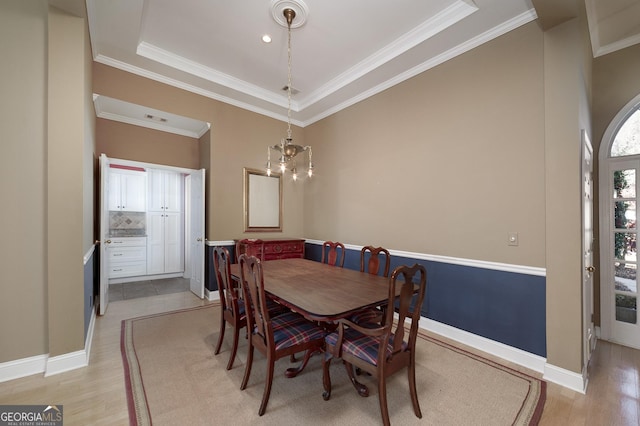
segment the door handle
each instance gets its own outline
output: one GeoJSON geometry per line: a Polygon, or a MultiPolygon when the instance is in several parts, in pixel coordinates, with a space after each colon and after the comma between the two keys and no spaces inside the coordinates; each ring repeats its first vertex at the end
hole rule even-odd
{"type": "Polygon", "coordinates": [[[197,237],[197,242],[201,242],[202,240],[203,239],[199,237],[198,239],[197,237]]]}

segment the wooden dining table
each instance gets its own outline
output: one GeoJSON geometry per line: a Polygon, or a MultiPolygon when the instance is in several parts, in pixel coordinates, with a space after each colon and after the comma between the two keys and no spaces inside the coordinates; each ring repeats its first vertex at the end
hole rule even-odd
{"type": "MultiPolygon", "coordinates": [[[[384,305],[388,302],[389,282],[388,278],[345,268],[333,266],[306,259],[292,258],[262,262],[263,276],[265,291],[275,301],[301,314],[309,320],[330,323],[346,317],[365,308],[384,305]]],[[[231,276],[239,282],[240,272],[238,264],[231,264],[231,276]]]]}
{"type": "MultiPolygon", "coordinates": [[[[309,320],[324,323],[329,330],[334,328],[337,321],[366,308],[387,305],[389,296],[389,278],[300,258],[262,261],[264,287],[268,297],[302,315],[309,320]]],[[[305,355],[305,360],[296,368],[287,369],[285,375],[290,378],[294,377],[304,369],[309,358],[305,355]]],[[[353,378],[352,383],[361,396],[368,396],[368,388],[353,378]]],[[[232,278],[240,283],[240,271],[239,264],[230,265],[232,278]]],[[[400,294],[401,286],[397,286],[396,297],[400,294]]]]}

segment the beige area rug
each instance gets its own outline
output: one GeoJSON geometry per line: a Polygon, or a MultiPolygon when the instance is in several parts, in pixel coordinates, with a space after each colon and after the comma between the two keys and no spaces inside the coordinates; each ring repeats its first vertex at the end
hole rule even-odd
{"type": "MultiPolygon", "coordinates": [[[[226,370],[233,332],[228,326],[220,355],[213,355],[219,332],[219,304],[208,306],[125,320],[122,324],[121,344],[131,425],[184,425],[302,425],[317,424],[364,425],[381,424],[377,387],[370,376],[360,376],[360,380],[370,387],[370,396],[362,399],[354,390],[340,361],[334,360],[331,367],[332,395],[329,401],[323,401],[321,356],[314,356],[304,372],[294,379],[284,377],[284,370],[292,365],[286,357],[277,362],[270,400],[265,414],[260,418],[257,414],[264,387],[265,359],[257,350],[247,390],[239,390],[243,375],[247,351],[247,342],[242,333],[234,368],[226,370]]],[[[422,333],[417,345],[417,386],[423,419],[416,418],[413,412],[406,373],[400,371],[387,382],[388,404],[392,425],[534,425],[538,423],[544,406],[546,391],[545,382],[450,345],[422,333]]]]}

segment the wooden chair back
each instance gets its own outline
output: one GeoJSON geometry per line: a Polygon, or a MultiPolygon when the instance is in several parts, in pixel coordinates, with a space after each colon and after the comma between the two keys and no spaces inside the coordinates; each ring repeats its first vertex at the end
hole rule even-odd
{"type": "Polygon", "coordinates": [[[223,247],[215,247],[213,253],[214,259],[214,268],[216,275],[222,310],[228,310],[233,317],[238,316],[238,300],[239,294],[238,287],[235,286],[231,279],[230,267],[231,261],[230,255],[227,249],[223,247]]]}
{"type": "Polygon", "coordinates": [[[345,246],[339,242],[326,241],[323,243],[322,250],[321,263],[325,263],[334,266],[338,266],[343,267],[344,263],[345,253],[345,246]]]}
{"type": "Polygon", "coordinates": [[[232,368],[238,346],[239,330],[246,326],[246,317],[243,300],[239,298],[240,294],[237,285],[232,281],[230,271],[231,257],[227,249],[223,247],[214,247],[213,254],[214,268],[216,275],[221,305],[220,328],[218,340],[214,353],[217,355],[220,351],[224,337],[227,323],[233,327],[233,341],[229,360],[227,366],[227,371],[232,368]]]}
{"type": "Polygon", "coordinates": [[[360,271],[376,275],[379,273],[381,264],[380,259],[382,257],[384,262],[383,277],[389,277],[390,261],[390,255],[387,249],[380,247],[366,246],[361,249],[361,254],[360,271]],[[367,253],[369,253],[368,261],[365,261],[367,257],[367,253]]]}
{"type": "MultiPolygon", "coordinates": [[[[397,319],[394,323],[394,309],[386,309],[386,331],[380,344],[386,345],[393,335],[393,354],[403,352],[414,352],[419,322],[426,289],[426,270],[424,266],[415,263],[412,267],[400,266],[393,271],[390,280],[388,306],[396,305],[397,319]],[[407,340],[405,338],[406,319],[410,321],[409,335],[407,340]],[[397,286],[401,286],[400,296],[395,297],[397,286]],[[414,285],[418,286],[417,293],[414,285]]],[[[381,358],[378,359],[391,365],[395,362],[393,355],[389,359],[385,360],[381,358]]]]}
{"type": "Polygon", "coordinates": [[[247,321],[248,329],[253,331],[253,344],[258,346],[263,351],[274,346],[273,339],[273,331],[272,331],[269,311],[267,307],[267,297],[264,290],[264,285],[261,261],[257,257],[241,254],[239,260],[241,282],[247,313],[247,321]],[[256,341],[255,337],[259,337],[259,342],[256,341]]]}

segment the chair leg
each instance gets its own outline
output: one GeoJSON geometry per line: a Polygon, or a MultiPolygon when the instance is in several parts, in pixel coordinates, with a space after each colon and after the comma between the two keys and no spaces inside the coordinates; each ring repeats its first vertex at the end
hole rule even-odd
{"type": "Polygon", "coordinates": [[[253,358],[253,353],[254,349],[250,338],[249,342],[247,358],[243,380],[240,389],[243,390],[245,389],[248,382],[251,371],[253,358]]]}
{"type": "Polygon", "coordinates": [[[265,386],[261,405],[258,413],[261,417],[266,410],[266,406],[267,406],[270,395],[272,384],[274,372],[274,366],[275,360],[269,354],[267,361],[267,375],[265,381],[265,386]]]}
{"type": "Polygon", "coordinates": [[[410,392],[413,406],[415,415],[419,418],[422,418],[422,416],[418,398],[417,395],[416,383],[415,374],[415,364],[414,360],[411,360],[408,370],[409,382],[410,392]]]}
{"type": "Polygon", "coordinates": [[[219,354],[224,337],[226,326],[226,322],[224,318],[224,311],[222,315],[221,314],[219,338],[217,344],[214,354],[216,355],[219,354]]]}
{"type": "Polygon", "coordinates": [[[234,336],[232,348],[231,353],[226,369],[229,370],[232,368],[235,358],[237,352],[239,337],[239,333],[240,331],[238,327],[234,327],[234,336]]]}
{"type": "Polygon", "coordinates": [[[323,383],[324,391],[322,396],[325,401],[329,400],[331,395],[331,387],[330,370],[330,366],[332,358],[331,354],[325,353],[323,356],[322,367],[323,365],[323,383]]]}
{"type": "Polygon", "coordinates": [[[307,365],[310,358],[316,351],[316,350],[307,349],[305,352],[303,359],[301,363],[298,367],[294,367],[288,368],[285,372],[285,377],[290,378],[296,377],[299,373],[303,371],[306,366],[307,365]]]}
{"type": "Polygon", "coordinates": [[[384,426],[389,426],[390,424],[388,408],[387,404],[386,385],[385,376],[378,377],[378,388],[380,407],[383,422],[384,426]]]}
{"type": "Polygon", "coordinates": [[[369,391],[367,387],[361,383],[356,380],[354,373],[354,369],[353,365],[345,361],[342,361],[345,367],[349,378],[358,393],[362,397],[369,397],[369,391]]]}

